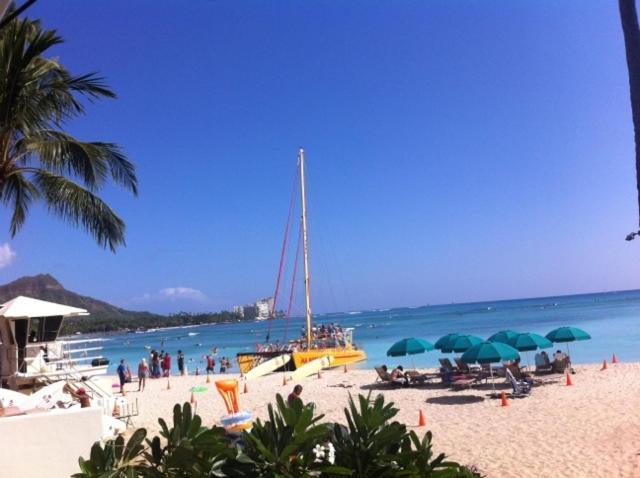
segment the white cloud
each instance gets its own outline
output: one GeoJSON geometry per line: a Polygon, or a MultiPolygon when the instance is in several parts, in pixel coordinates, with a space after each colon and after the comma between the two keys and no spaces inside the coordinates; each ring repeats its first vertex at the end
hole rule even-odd
{"type": "Polygon", "coordinates": [[[8,242],[0,245],[0,269],[9,266],[14,260],[16,256],[16,252],[12,249],[8,242]]]}
{"type": "Polygon", "coordinates": [[[133,300],[137,302],[171,302],[181,301],[208,302],[208,297],[200,290],[188,287],[167,287],[153,293],[147,293],[133,300]]]}

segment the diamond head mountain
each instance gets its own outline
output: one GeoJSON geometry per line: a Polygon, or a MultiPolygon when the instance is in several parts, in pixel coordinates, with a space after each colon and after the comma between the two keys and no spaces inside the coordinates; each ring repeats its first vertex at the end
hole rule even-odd
{"type": "Polygon", "coordinates": [[[177,314],[167,316],[144,311],[130,311],[97,299],[79,294],[65,289],[63,285],[50,274],[40,274],[33,276],[25,276],[0,286],[0,303],[4,303],[20,295],[86,309],[90,314],[89,316],[67,319],[63,328],[63,333],[69,334],[78,332],[87,333],[116,331],[178,326],[239,321],[239,317],[229,312],[218,312],[195,314],[181,312],[177,314]]]}

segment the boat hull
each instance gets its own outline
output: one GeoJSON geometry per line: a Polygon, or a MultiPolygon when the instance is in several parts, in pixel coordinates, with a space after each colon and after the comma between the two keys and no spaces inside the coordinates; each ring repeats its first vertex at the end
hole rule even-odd
{"type": "Polygon", "coordinates": [[[237,360],[241,373],[245,374],[254,368],[259,366],[267,361],[280,356],[291,354],[293,358],[283,366],[271,371],[273,372],[286,371],[292,371],[314,360],[327,356],[332,356],[332,361],[330,367],[337,367],[352,364],[366,360],[367,356],[364,350],[352,348],[345,348],[338,347],[334,348],[320,348],[307,351],[291,352],[282,351],[260,352],[246,352],[237,354],[237,360]]]}
{"type": "Polygon", "coordinates": [[[295,352],[292,354],[295,367],[298,368],[314,360],[327,356],[331,356],[332,358],[331,367],[335,367],[353,364],[359,362],[366,360],[367,356],[364,350],[348,348],[320,348],[305,351],[295,352]]]}

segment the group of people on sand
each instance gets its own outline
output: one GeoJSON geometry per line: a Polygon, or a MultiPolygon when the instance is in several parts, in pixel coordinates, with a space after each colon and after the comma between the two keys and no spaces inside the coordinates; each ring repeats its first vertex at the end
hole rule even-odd
{"type": "MultiPolygon", "coordinates": [[[[206,364],[206,374],[214,374],[215,372],[216,361],[214,356],[210,354],[205,356],[206,364]]],[[[219,360],[219,373],[223,374],[227,372],[227,370],[231,368],[232,364],[228,357],[223,356],[219,360]]],[[[200,369],[196,368],[196,375],[199,375],[199,370],[200,369]]]]}

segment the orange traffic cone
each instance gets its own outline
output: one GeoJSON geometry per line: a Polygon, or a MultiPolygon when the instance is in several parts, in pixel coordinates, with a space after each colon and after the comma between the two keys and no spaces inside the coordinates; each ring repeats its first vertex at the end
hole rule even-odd
{"type": "Polygon", "coordinates": [[[209,384],[210,382],[210,378],[209,374],[207,374],[206,379],[206,383],[209,384]]]}
{"type": "Polygon", "coordinates": [[[510,405],[509,404],[507,397],[506,392],[502,391],[501,396],[501,405],[502,407],[506,407],[510,405]]]}
{"type": "Polygon", "coordinates": [[[190,398],[190,403],[192,404],[196,403],[196,401],[195,397],[194,392],[192,392],[190,398]]]}
{"type": "Polygon", "coordinates": [[[167,378],[167,385],[166,389],[169,390],[171,389],[170,382],[169,378],[168,380],[167,378]]]}
{"type": "Polygon", "coordinates": [[[608,367],[607,360],[605,359],[604,358],[602,366],[601,371],[606,370],[608,367]]]}
{"type": "Polygon", "coordinates": [[[569,372],[567,372],[566,377],[566,386],[571,386],[573,385],[571,377],[569,372]]]}
{"type": "Polygon", "coordinates": [[[616,364],[620,362],[619,361],[615,353],[614,353],[612,357],[612,364],[616,364]]]}
{"type": "Polygon", "coordinates": [[[347,370],[347,365],[345,364],[344,366],[343,373],[347,373],[348,369],[347,370]]]}
{"type": "Polygon", "coordinates": [[[322,378],[321,372],[319,369],[317,373],[317,378],[320,379],[322,378]]]}
{"type": "Polygon", "coordinates": [[[286,386],[287,384],[287,380],[286,375],[283,374],[283,377],[282,386],[286,386]]]}
{"type": "Polygon", "coordinates": [[[246,381],[245,380],[244,385],[243,393],[246,394],[250,391],[248,391],[248,386],[246,381]]]}
{"type": "Polygon", "coordinates": [[[426,426],[426,419],[424,413],[422,409],[420,409],[419,412],[419,421],[418,425],[419,427],[423,427],[426,426]]]}

